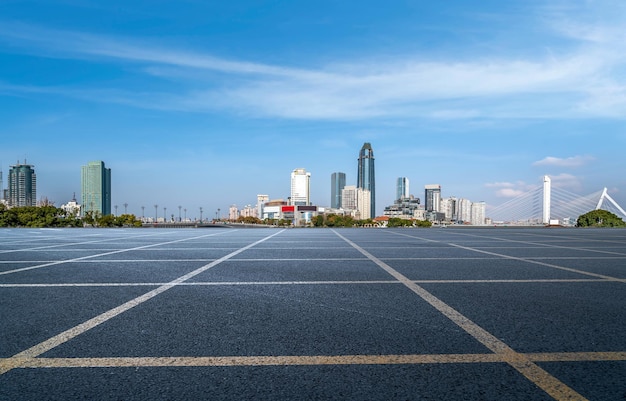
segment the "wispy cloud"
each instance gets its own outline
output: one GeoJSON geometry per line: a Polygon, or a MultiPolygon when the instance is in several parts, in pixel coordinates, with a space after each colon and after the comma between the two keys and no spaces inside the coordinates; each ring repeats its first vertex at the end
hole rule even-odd
{"type": "Polygon", "coordinates": [[[576,156],[564,158],[561,158],[549,156],[541,160],[537,161],[532,164],[534,166],[548,166],[567,167],[571,168],[584,166],[595,159],[591,156],[576,156]]]}
{"type": "Polygon", "coordinates": [[[580,192],[583,187],[582,178],[577,176],[565,173],[557,175],[551,175],[552,186],[556,188],[567,189],[565,190],[576,192],[580,192]]]}
{"type": "Polygon", "coordinates": [[[515,182],[502,182],[488,183],[484,186],[494,190],[494,196],[501,198],[514,198],[522,195],[532,190],[537,188],[537,185],[530,185],[522,181],[515,182]]]}
{"type": "Polygon", "coordinates": [[[336,62],[323,65],[298,68],[218,57],[204,52],[180,50],[176,47],[135,39],[58,30],[11,22],[0,24],[0,41],[23,51],[45,56],[98,60],[105,62],[140,65],[144,81],[168,79],[173,84],[167,92],[162,89],[137,93],[120,88],[107,91],[100,90],[96,81],[91,88],[67,90],[67,96],[91,97],[92,101],[105,101],[135,105],[141,107],[180,110],[195,112],[226,110],[261,117],[343,120],[381,118],[424,118],[454,120],[513,118],[566,118],[599,117],[626,118],[626,81],[623,73],[626,68],[626,36],[618,20],[608,27],[595,20],[577,21],[561,11],[554,25],[555,32],[578,42],[566,50],[546,52],[528,59],[480,56],[473,60],[447,60],[430,61],[422,56],[410,55],[380,62],[362,59],[355,62],[336,62]]]}

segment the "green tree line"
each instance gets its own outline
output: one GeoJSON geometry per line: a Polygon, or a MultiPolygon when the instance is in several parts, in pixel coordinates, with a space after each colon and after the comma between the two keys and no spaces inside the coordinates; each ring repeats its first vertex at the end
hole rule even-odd
{"type": "Polygon", "coordinates": [[[15,207],[9,208],[0,203],[0,227],[82,227],[86,225],[96,227],[118,227],[141,226],[141,222],[132,214],[125,214],[118,216],[109,215],[103,216],[96,213],[88,212],[84,218],[78,217],[74,214],[52,205],[15,207]]]}

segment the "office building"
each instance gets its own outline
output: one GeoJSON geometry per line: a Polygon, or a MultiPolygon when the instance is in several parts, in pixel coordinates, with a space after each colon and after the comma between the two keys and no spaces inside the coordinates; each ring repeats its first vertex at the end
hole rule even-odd
{"type": "Polygon", "coordinates": [[[375,175],[374,154],[370,143],[364,143],[359,153],[358,162],[357,183],[357,187],[370,192],[370,217],[376,217],[375,206],[375,175]]]}
{"type": "Polygon", "coordinates": [[[434,211],[439,213],[440,209],[441,191],[441,186],[438,184],[432,184],[430,185],[425,185],[425,195],[424,199],[425,205],[425,211],[430,212],[434,211]]]}
{"type": "Polygon", "coordinates": [[[8,177],[8,192],[7,199],[9,206],[15,207],[32,206],[36,206],[37,201],[36,192],[36,176],[33,165],[26,164],[26,160],[23,165],[17,161],[16,165],[10,166],[8,177]]]}
{"type": "Polygon", "coordinates": [[[405,177],[400,177],[397,179],[396,192],[396,200],[409,199],[410,195],[409,188],[409,179],[405,177]]]}
{"type": "Polygon", "coordinates": [[[106,168],[104,161],[94,161],[82,166],[81,173],[81,199],[82,207],[81,212],[84,217],[86,213],[91,212],[103,216],[111,214],[111,172],[110,168],[106,168]]]}
{"type": "Polygon", "coordinates": [[[342,191],[346,184],[346,177],[345,173],[341,172],[337,172],[331,174],[331,198],[330,207],[336,209],[342,208],[342,191]]]}
{"type": "Polygon", "coordinates": [[[291,205],[310,205],[310,180],[311,174],[303,168],[296,168],[291,174],[291,205]]]}

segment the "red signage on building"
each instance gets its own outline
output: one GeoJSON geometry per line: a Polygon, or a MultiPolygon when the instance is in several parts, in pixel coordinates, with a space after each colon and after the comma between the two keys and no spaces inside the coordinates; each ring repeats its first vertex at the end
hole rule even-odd
{"type": "Polygon", "coordinates": [[[281,210],[283,213],[288,212],[293,212],[295,211],[295,207],[293,206],[281,206],[281,210]]]}

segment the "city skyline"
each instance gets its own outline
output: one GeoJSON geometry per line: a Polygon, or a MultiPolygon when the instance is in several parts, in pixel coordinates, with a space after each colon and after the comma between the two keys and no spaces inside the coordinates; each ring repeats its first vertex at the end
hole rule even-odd
{"type": "Polygon", "coordinates": [[[346,183],[356,183],[355,150],[368,141],[376,150],[376,216],[394,201],[397,177],[408,177],[418,198],[425,184],[440,183],[443,197],[456,196],[487,202],[487,211],[542,183],[542,176],[551,175],[552,185],[583,196],[607,188],[617,203],[626,204],[626,186],[621,155],[626,139],[623,127],[626,114],[625,36],[626,4],[618,1],[499,2],[428,4],[362,2],[357,11],[349,4],[324,1],[315,5],[265,2],[226,4],[163,2],[160,6],[114,1],[103,5],[89,0],[82,2],[11,2],[0,4],[0,135],[3,139],[0,163],[6,181],[10,160],[26,159],[37,167],[37,195],[63,205],[80,191],[80,168],[88,160],[104,160],[114,171],[112,205],[128,204],[128,212],[141,215],[141,206],[162,205],[173,211],[182,204],[193,217],[202,206],[207,217],[234,204],[254,204],[257,193],[285,199],[290,195],[285,173],[303,165],[311,174],[311,204],[330,205],[332,172],[346,172],[346,183]]]}

